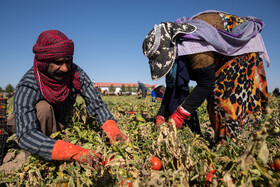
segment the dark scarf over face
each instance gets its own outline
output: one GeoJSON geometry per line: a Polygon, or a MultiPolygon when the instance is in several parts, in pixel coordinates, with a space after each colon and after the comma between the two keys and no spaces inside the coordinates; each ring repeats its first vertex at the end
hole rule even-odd
{"type": "Polygon", "coordinates": [[[68,37],[61,32],[57,30],[49,30],[41,33],[39,36],[37,41],[33,47],[33,51],[35,55],[34,62],[34,72],[36,79],[38,85],[42,93],[46,100],[50,103],[56,104],[62,102],[66,99],[69,94],[70,89],[73,85],[77,91],[80,91],[80,87],[79,74],[75,68],[74,68],[72,63],[67,77],[63,80],[57,81],[59,80],[52,79],[47,76],[47,72],[49,65],[49,63],[53,61],[58,58],[67,57],[72,57],[74,52],[74,45],[73,41],[68,39],[68,37]]]}

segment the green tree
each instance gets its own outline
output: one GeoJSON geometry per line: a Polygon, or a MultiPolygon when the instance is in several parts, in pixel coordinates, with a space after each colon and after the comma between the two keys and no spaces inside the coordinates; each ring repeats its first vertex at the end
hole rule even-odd
{"type": "Polygon", "coordinates": [[[15,90],[13,86],[10,84],[9,84],[5,87],[5,91],[8,93],[11,93],[15,90]]]}
{"type": "Polygon", "coordinates": [[[131,85],[128,85],[127,90],[128,92],[132,92],[132,88],[131,85]]]}
{"type": "Polygon", "coordinates": [[[109,92],[115,92],[116,89],[113,85],[112,83],[109,88],[109,92]]]}
{"type": "Polygon", "coordinates": [[[137,90],[136,86],[134,85],[133,84],[132,91],[134,92],[138,91],[137,90]]]}
{"type": "Polygon", "coordinates": [[[4,91],[0,85],[0,92],[3,92],[4,91]]]}
{"type": "Polygon", "coordinates": [[[122,84],[121,87],[121,92],[126,92],[126,88],[124,84],[122,84]]]}

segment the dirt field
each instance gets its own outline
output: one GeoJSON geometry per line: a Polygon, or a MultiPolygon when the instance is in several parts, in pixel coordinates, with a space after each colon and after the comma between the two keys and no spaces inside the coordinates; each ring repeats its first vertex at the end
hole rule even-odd
{"type": "Polygon", "coordinates": [[[18,148],[17,142],[16,135],[14,134],[8,138],[6,146],[6,149],[4,153],[4,157],[2,165],[0,165],[0,169],[1,173],[3,170],[5,173],[9,173],[20,168],[25,162],[27,157],[30,155],[29,153],[22,150],[18,151],[19,147],[18,148]],[[10,150],[17,149],[17,151],[8,151],[10,148],[10,150]]]}

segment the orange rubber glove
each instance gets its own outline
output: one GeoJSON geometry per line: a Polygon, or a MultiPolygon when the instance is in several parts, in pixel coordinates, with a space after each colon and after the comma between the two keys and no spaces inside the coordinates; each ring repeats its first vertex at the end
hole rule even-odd
{"type": "Polygon", "coordinates": [[[120,131],[115,121],[113,120],[108,120],[101,126],[103,127],[101,127],[106,134],[110,140],[111,144],[117,141],[124,141],[128,138],[121,132],[120,131]]]}
{"type": "Polygon", "coordinates": [[[180,106],[169,118],[168,122],[170,126],[171,124],[171,127],[174,123],[177,128],[181,128],[181,127],[183,123],[186,118],[191,116],[191,114],[183,108],[180,106]]]}
{"type": "Polygon", "coordinates": [[[100,162],[101,163],[102,162],[101,155],[92,150],[87,149],[61,140],[57,140],[57,141],[54,146],[52,151],[52,155],[51,156],[52,160],[61,160],[68,161],[75,160],[81,163],[87,163],[91,164],[100,162]]]}
{"type": "Polygon", "coordinates": [[[159,126],[166,122],[164,117],[160,115],[157,115],[156,118],[156,123],[155,132],[159,126]]]}

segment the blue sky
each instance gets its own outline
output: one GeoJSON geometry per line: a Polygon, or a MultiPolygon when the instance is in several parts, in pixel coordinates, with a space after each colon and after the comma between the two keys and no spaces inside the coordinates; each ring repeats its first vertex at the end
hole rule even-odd
{"type": "Polygon", "coordinates": [[[154,82],[151,78],[148,60],[142,53],[142,42],[149,31],[153,28],[154,24],[158,24],[164,21],[168,21],[172,22],[181,17],[188,17],[205,10],[219,10],[240,16],[252,16],[260,18],[264,21],[265,26],[261,34],[265,43],[271,63],[270,67],[265,69],[267,75],[268,87],[270,92],[276,87],[280,87],[280,46],[279,48],[280,39],[279,35],[280,31],[279,16],[280,18],[280,0],[241,0],[230,1],[222,0],[196,0],[192,1],[186,0],[137,0],[109,0],[103,1],[85,0],[0,0],[0,85],[3,88],[9,84],[16,86],[24,74],[33,64],[34,55],[32,49],[40,33],[45,30],[56,29],[61,31],[75,42],[74,62],[84,69],[92,80],[99,82],[137,83],[138,80],[148,84],[164,84],[164,78],[154,82]]]}

